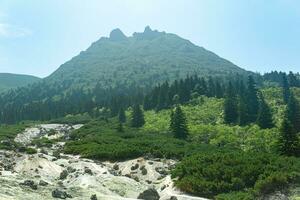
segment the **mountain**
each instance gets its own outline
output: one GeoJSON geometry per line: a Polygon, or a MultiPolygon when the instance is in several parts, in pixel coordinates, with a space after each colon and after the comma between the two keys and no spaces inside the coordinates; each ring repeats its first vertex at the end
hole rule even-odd
{"type": "MultiPolygon", "coordinates": [[[[205,80],[210,83],[209,91],[222,90],[221,81],[227,81],[229,76],[231,81],[238,75],[239,79],[251,73],[241,68],[209,51],[173,34],[152,30],[149,26],[141,33],[135,33],[129,37],[125,36],[120,29],[116,29],[111,32],[109,37],[103,37],[94,43],[86,50],[59,67],[54,73],[38,82],[0,95],[0,122],[13,123],[23,120],[46,120],[60,117],[70,114],[75,114],[87,112],[92,113],[99,108],[109,108],[112,115],[117,113],[121,101],[124,106],[129,106],[134,102],[141,104],[144,96],[154,86],[166,81],[172,82],[178,80],[168,98],[173,99],[174,95],[179,95],[181,103],[191,95],[185,93],[187,88],[196,89],[201,95],[207,91],[205,80]],[[194,74],[199,77],[212,76],[211,78],[196,81],[194,74]],[[190,88],[196,82],[202,82],[196,86],[190,88]],[[185,77],[187,81],[182,81],[185,77]]],[[[167,95],[161,95],[160,104],[167,95]]],[[[158,97],[158,93],[153,96],[158,97]]],[[[148,99],[149,102],[154,100],[148,99]]]]}
{"type": "Polygon", "coordinates": [[[245,74],[247,72],[232,63],[201,47],[195,45],[189,41],[171,33],[159,32],[148,27],[141,33],[135,33],[129,37],[125,36],[120,29],[116,29],[111,32],[109,37],[103,37],[94,43],[85,51],[59,67],[60,68],[47,78],[46,81],[53,82],[72,82],[72,86],[85,85],[92,85],[98,82],[104,87],[120,85],[130,85],[135,84],[140,85],[152,85],[165,80],[172,80],[195,74],[202,76],[212,75],[215,76],[222,76],[233,73],[245,74]]]}
{"type": "Polygon", "coordinates": [[[23,86],[36,82],[40,80],[40,78],[28,75],[24,75],[5,73],[0,73],[0,92],[2,92],[9,89],[18,87],[23,86]]]}

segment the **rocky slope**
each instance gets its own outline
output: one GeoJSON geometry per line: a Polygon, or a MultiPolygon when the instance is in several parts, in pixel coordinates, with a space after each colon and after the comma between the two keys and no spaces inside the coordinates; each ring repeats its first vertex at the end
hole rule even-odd
{"type": "MultiPolygon", "coordinates": [[[[64,143],[55,143],[52,147],[44,148],[31,147],[36,149],[37,153],[30,155],[23,153],[11,151],[0,151],[0,199],[6,200],[19,199],[25,200],[38,199],[85,199],[103,199],[105,200],[138,199],[185,200],[203,200],[202,198],[192,197],[181,193],[174,188],[169,172],[175,165],[176,161],[172,160],[158,159],[142,158],[114,163],[108,162],[101,162],[85,159],[78,156],[61,154],[57,153],[63,147],[64,143]]],[[[56,124],[46,124],[27,129],[16,137],[15,141],[30,147],[30,143],[35,138],[47,137],[53,139],[60,137],[68,137],[69,132],[82,126],[80,125],[72,126],[56,124]]]]}

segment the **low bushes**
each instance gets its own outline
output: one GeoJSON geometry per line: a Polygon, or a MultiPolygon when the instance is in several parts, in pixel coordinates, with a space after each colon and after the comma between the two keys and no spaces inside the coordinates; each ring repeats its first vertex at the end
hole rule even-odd
{"type": "Polygon", "coordinates": [[[295,158],[282,157],[275,155],[263,153],[249,153],[233,151],[229,151],[225,152],[221,151],[211,151],[204,153],[200,153],[184,158],[182,162],[175,169],[172,174],[173,178],[177,177],[176,186],[185,191],[202,197],[222,199],[235,199],[231,197],[236,196],[236,199],[242,199],[238,196],[245,196],[243,199],[249,198],[253,195],[264,195],[277,190],[280,190],[292,183],[300,183],[300,161],[295,158]]]}

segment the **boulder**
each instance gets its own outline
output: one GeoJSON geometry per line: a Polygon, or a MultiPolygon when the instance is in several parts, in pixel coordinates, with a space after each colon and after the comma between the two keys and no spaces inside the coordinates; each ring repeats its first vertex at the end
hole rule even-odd
{"type": "Polygon", "coordinates": [[[97,198],[96,194],[95,194],[91,196],[90,200],[97,200],[97,198]]]}
{"type": "Polygon", "coordinates": [[[42,186],[46,186],[50,183],[45,182],[47,181],[40,180],[39,185],[42,186]]]}
{"type": "Polygon", "coordinates": [[[155,189],[151,188],[147,190],[142,193],[138,196],[138,199],[149,200],[159,200],[160,198],[159,194],[158,193],[155,189]]]}
{"type": "Polygon", "coordinates": [[[136,163],[135,165],[131,167],[131,170],[134,171],[138,169],[139,168],[139,164],[136,163]]]}
{"type": "Polygon", "coordinates": [[[148,174],[148,172],[146,168],[143,168],[142,171],[142,175],[144,175],[144,176],[148,174]]]}
{"type": "Polygon", "coordinates": [[[59,179],[62,180],[66,179],[69,174],[67,170],[63,170],[60,175],[59,179]]]}
{"type": "Polygon", "coordinates": [[[119,169],[119,165],[117,164],[116,163],[113,167],[114,170],[118,171],[119,169]]]}
{"type": "Polygon", "coordinates": [[[86,174],[93,175],[93,174],[92,170],[86,167],[85,166],[84,173],[86,174]]]}
{"type": "Polygon", "coordinates": [[[30,180],[26,180],[22,183],[19,184],[23,186],[29,187],[33,190],[37,190],[38,188],[34,181],[30,180]]]}
{"type": "Polygon", "coordinates": [[[52,197],[55,198],[63,199],[72,198],[72,196],[67,193],[67,192],[59,190],[60,189],[55,189],[52,193],[52,197]]]}

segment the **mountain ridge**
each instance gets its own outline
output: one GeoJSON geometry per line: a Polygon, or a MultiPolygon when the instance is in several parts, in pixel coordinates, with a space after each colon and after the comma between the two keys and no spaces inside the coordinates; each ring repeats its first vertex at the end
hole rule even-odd
{"type": "Polygon", "coordinates": [[[148,25],[142,33],[134,33],[128,37],[119,29],[115,29],[111,32],[109,37],[102,37],[88,48],[62,65],[54,72],[44,80],[52,82],[71,81],[77,86],[84,82],[88,85],[95,85],[98,81],[105,87],[116,86],[120,83],[130,85],[134,84],[141,85],[151,85],[167,80],[172,80],[195,74],[205,75],[218,75],[222,76],[230,73],[247,74],[249,72],[239,67],[231,62],[204,48],[196,45],[189,41],[171,33],[161,32],[154,30],[153,31],[148,25]],[[118,80],[117,84],[114,80],[118,80]]]}
{"type": "Polygon", "coordinates": [[[6,73],[0,73],[0,92],[1,92],[14,88],[24,86],[38,81],[42,79],[40,78],[35,76],[22,74],[6,73]]]}

